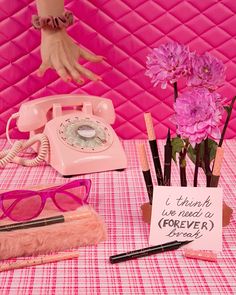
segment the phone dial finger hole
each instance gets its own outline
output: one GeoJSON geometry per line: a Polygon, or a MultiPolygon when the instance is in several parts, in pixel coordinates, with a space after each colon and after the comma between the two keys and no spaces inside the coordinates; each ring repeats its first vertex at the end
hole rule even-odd
{"type": "Polygon", "coordinates": [[[83,138],[88,139],[94,138],[96,134],[96,130],[92,127],[88,125],[81,125],[80,127],[79,125],[77,132],[79,136],[83,138]]]}

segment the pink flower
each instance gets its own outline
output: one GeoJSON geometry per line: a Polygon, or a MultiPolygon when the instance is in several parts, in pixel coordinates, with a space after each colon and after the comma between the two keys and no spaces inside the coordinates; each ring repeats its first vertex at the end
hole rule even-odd
{"type": "Polygon", "coordinates": [[[161,83],[161,88],[165,89],[168,81],[172,84],[178,80],[182,76],[184,76],[190,73],[191,65],[190,59],[191,55],[189,51],[188,47],[185,46],[176,42],[170,42],[165,44],[161,45],[157,48],[154,48],[151,53],[147,57],[147,63],[146,61],[147,70],[145,73],[145,75],[151,78],[151,82],[155,86],[161,83]]]}
{"type": "Polygon", "coordinates": [[[192,59],[192,73],[189,78],[188,82],[188,86],[196,86],[205,87],[211,91],[216,90],[219,86],[223,84],[225,80],[225,67],[223,63],[215,57],[209,54],[210,53],[206,53],[200,56],[196,54],[195,55],[192,59]]]}
{"type": "Polygon", "coordinates": [[[194,88],[193,90],[186,92],[179,96],[174,104],[174,108],[176,113],[175,118],[175,122],[177,126],[177,134],[181,135],[181,137],[185,139],[189,139],[190,143],[193,145],[200,142],[209,136],[219,140],[220,136],[219,124],[222,117],[223,108],[219,94],[214,92],[212,93],[207,90],[203,88],[194,88]]]}

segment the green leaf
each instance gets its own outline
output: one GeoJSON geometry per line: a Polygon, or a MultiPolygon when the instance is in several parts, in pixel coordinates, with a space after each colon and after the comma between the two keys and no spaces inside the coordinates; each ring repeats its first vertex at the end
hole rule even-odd
{"type": "Polygon", "coordinates": [[[172,148],[172,157],[176,164],[177,161],[176,160],[176,154],[179,153],[180,153],[180,152],[184,146],[184,141],[179,137],[174,137],[176,138],[172,138],[171,142],[172,148]]]}
{"type": "Polygon", "coordinates": [[[224,108],[228,115],[229,115],[231,109],[230,106],[226,105],[225,107],[224,105],[224,108]]]}
{"type": "Polygon", "coordinates": [[[209,139],[208,140],[208,147],[210,151],[210,162],[215,158],[216,152],[218,146],[217,142],[213,141],[215,140],[209,139]]]}
{"type": "MultiPolygon", "coordinates": [[[[210,162],[210,164],[215,157],[216,151],[218,145],[214,140],[210,139],[208,139],[209,160],[210,162]]],[[[202,141],[200,145],[200,166],[204,171],[205,173],[205,159],[204,155],[205,151],[204,146],[204,141],[202,141]]],[[[195,164],[196,160],[196,150],[190,145],[187,152],[188,156],[193,163],[195,164]]]]}
{"type": "Polygon", "coordinates": [[[193,149],[192,145],[189,145],[187,152],[187,154],[191,161],[195,164],[196,160],[196,152],[194,148],[193,149]]]}

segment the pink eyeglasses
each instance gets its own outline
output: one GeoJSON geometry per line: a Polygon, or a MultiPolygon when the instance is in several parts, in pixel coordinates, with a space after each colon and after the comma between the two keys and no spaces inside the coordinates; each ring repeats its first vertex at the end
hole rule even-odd
{"type": "Polygon", "coordinates": [[[0,194],[0,208],[4,213],[1,218],[8,217],[14,221],[23,221],[32,219],[38,216],[42,211],[45,205],[48,198],[51,198],[55,206],[61,211],[67,211],[74,210],[83,205],[88,203],[87,201],[89,194],[91,186],[91,180],[87,179],[83,179],[81,180],[75,180],[69,183],[63,185],[52,187],[37,191],[29,190],[17,190],[6,192],[0,194]]]}

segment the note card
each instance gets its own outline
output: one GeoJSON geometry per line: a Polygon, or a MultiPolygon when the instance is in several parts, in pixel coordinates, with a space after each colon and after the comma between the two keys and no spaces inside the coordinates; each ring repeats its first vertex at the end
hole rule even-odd
{"type": "Polygon", "coordinates": [[[149,243],[150,245],[157,245],[177,240],[178,241],[183,241],[192,240],[194,241],[185,247],[199,250],[207,250],[222,251],[222,195],[223,193],[221,188],[189,187],[156,186],[154,188],[151,223],[149,243]]]}

